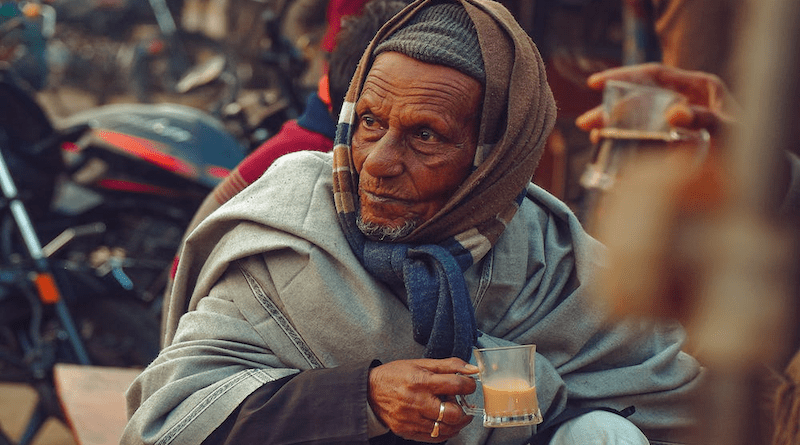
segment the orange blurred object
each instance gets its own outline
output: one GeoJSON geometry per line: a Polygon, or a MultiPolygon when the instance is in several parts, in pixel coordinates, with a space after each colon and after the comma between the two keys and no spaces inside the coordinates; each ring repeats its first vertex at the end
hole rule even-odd
{"type": "Polygon", "coordinates": [[[38,291],[39,297],[44,304],[56,304],[60,299],[60,294],[52,274],[48,273],[38,273],[34,278],[34,282],[38,291]]]}

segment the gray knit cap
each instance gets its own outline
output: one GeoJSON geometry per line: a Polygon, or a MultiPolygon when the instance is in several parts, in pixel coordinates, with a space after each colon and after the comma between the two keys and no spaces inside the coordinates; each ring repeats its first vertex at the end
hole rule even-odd
{"type": "Polygon", "coordinates": [[[485,83],[485,72],[479,43],[475,26],[463,6],[455,3],[438,3],[424,8],[414,16],[386,40],[377,45],[374,55],[390,51],[398,52],[423,62],[448,66],[485,83]]]}

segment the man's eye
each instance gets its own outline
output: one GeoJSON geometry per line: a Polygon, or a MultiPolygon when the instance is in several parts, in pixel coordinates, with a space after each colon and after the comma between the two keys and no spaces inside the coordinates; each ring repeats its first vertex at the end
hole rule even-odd
{"type": "Polygon", "coordinates": [[[435,142],[439,140],[439,139],[436,133],[428,129],[420,129],[417,133],[417,138],[424,142],[435,142]]]}
{"type": "Polygon", "coordinates": [[[371,116],[369,115],[365,115],[361,117],[361,121],[363,126],[368,128],[372,128],[376,126],[377,124],[376,120],[371,116]]]}

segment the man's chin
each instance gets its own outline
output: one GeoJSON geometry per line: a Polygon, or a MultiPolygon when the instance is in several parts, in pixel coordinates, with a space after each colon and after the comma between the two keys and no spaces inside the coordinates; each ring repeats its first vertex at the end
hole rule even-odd
{"type": "Polygon", "coordinates": [[[403,225],[395,227],[385,225],[381,225],[376,223],[364,220],[360,214],[356,219],[356,223],[359,230],[372,240],[393,242],[400,239],[410,234],[417,226],[416,221],[407,219],[403,225]]]}

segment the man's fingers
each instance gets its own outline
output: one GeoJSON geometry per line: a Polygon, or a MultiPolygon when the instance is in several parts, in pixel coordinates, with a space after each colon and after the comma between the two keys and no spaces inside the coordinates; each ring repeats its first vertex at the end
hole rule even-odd
{"type": "Polygon", "coordinates": [[[609,80],[625,81],[645,85],[650,85],[672,90],[684,95],[691,104],[705,106],[717,112],[725,111],[726,107],[731,107],[735,109],[736,105],[722,80],[716,75],[700,71],[694,71],[682,69],[654,62],[608,69],[591,75],[587,80],[587,84],[590,88],[601,91],[609,80]]]}
{"type": "Polygon", "coordinates": [[[472,416],[465,415],[459,406],[453,402],[446,401],[437,404],[435,418],[433,415],[421,422],[412,430],[410,426],[408,431],[395,431],[402,437],[423,442],[441,442],[455,436],[467,425],[473,420],[472,416]]]}
{"type": "Polygon", "coordinates": [[[458,373],[465,374],[474,374],[478,372],[478,368],[458,358],[452,357],[453,358],[441,359],[420,359],[415,361],[418,366],[437,374],[454,374],[458,373]]]}
{"type": "Polygon", "coordinates": [[[673,106],[666,111],[666,120],[671,126],[684,128],[695,129],[695,113],[690,106],[683,104],[679,104],[673,106]]]}
{"type": "Polygon", "coordinates": [[[460,430],[472,421],[472,416],[465,415],[459,406],[453,402],[449,401],[441,401],[437,400],[435,404],[435,409],[431,408],[423,411],[422,416],[411,422],[411,420],[397,424],[393,430],[398,435],[405,438],[423,442],[441,442],[450,438],[458,434],[460,430]]]}
{"type": "Polygon", "coordinates": [[[370,372],[371,392],[397,395],[402,393],[411,394],[429,394],[435,396],[471,393],[475,388],[475,383],[473,379],[467,376],[478,372],[478,368],[457,358],[450,358],[446,359],[426,359],[404,360],[387,363],[374,368],[370,372]]]}
{"type": "Polygon", "coordinates": [[[431,374],[427,380],[426,384],[433,393],[438,396],[454,396],[460,394],[470,394],[475,391],[477,384],[473,378],[464,375],[448,374],[431,374]]]}
{"type": "Polygon", "coordinates": [[[626,81],[645,85],[660,86],[676,90],[680,92],[689,92],[704,88],[710,83],[722,83],[716,77],[710,74],[697,71],[691,71],[665,65],[655,62],[626,66],[608,69],[591,75],[587,80],[587,84],[590,88],[599,90],[603,88],[608,80],[626,81]]]}
{"type": "Polygon", "coordinates": [[[575,123],[577,127],[585,131],[589,131],[595,128],[601,128],[604,124],[604,120],[602,106],[598,106],[584,113],[577,118],[576,119],[575,123]]]}
{"type": "Polygon", "coordinates": [[[472,416],[462,416],[459,421],[454,423],[442,422],[438,422],[439,426],[439,438],[450,438],[456,435],[467,425],[472,421],[472,416]]]}
{"type": "Polygon", "coordinates": [[[453,400],[443,400],[436,403],[436,407],[428,413],[427,419],[438,421],[450,425],[458,425],[465,422],[469,423],[471,416],[467,416],[459,404],[453,400]]]}
{"type": "Polygon", "coordinates": [[[614,80],[627,81],[636,83],[651,84],[653,83],[659,71],[665,66],[654,62],[643,64],[612,68],[590,75],[587,80],[587,85],[591,88],[597,90],[602,90],[608,80],[614,80]]]}
{"type": "Polygon", "coordinates": [[[471,420],[455,401],[455,395],[474,392],[476,388],[476,381],[467,375],[458,374],[475,374],[479,369],[457,358],[447,359],[424,359],[402,360],[385,363],[370,370],[369,403],[376,415],[394,432],[402,437],[428,442],[440,442],[453,436],[471,420]],[[434,422],[439,422],[439,436],[430,437],[434,422]]]}
{"type": "MultiPolygon", "coordinates": [[[[669,124],[676,127],[691,129],[698,129],[705,128],[712,132],[718,128],[723,124],[730,123],[724,116],[714,112],[703,106],[692,106],[684,104],[678,104],[667,110],[665,117],[669,124]]],[[[576,126],[585,131],[593,133],[605,125],[603,114],[602,107],[598,106],[584,113],[577,118],[575,122],[576,126]]]]}
{"type": "Polygon", "coordinates": [[[602,133],[601,129],[597,128],[595,128],[590,131],[590,142],[595,145],[599,143],[602,137],[602,133]]]}
{"type": "Polygon", "coordinates": [[[671,89],[685,96],[691,104],[705,106],[717,112],[722,111],[727,103],[732,100],[723,81],[715,75],[700,71],[691,71],[670,67],[666,67],[658,72],[655,79],[656,86],[671,89]]]}
{"type": "Polygon", "coordinates": [[[721,120],[720,116],[704,107],[688,107],[684,105],[679,105],[671,108],[667,112],[667,119],[670,125],[677,127],[694,130],[701,129],[707,129],[711,134],[715,134],[718,130],[725,122],[721,120]]]}

